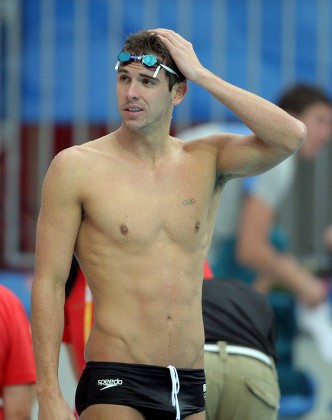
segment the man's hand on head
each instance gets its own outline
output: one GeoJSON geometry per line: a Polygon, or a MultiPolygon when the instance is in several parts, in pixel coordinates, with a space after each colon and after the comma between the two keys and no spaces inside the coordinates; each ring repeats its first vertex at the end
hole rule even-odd
{"type": "Polygon", "coordinates": [[[200,79],[202,72],[206,70],[200,62],[195,52],[191,43],[177,33],[171,30],[160,28],[148,30],[152,33],[158,35],[160,39],[169,51],[178,68],[185,77],[189,80],[194,82],[200,79]]]}

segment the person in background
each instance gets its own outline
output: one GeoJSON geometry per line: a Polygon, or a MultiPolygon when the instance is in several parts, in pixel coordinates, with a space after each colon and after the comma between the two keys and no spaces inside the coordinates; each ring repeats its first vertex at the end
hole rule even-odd
{"type": "MultiPolygon", "coordinates": [[[[237,239],[236,256],[240,264],[249,268],[254,275],[254,284],[257,290],[267,293],[277,287],[291,291],[296,298],[293,306],[294,310],[294,325],[308,332],[314,339],[320,354],[325,361],[332,363],[332,325],[331,310],[328,298],[328,289],[324,281],[313,273],[297,258],[290,252],[286,233],[278,224],[278,216],[296,175],[296,164],[299,159],[313,161],[323,149],[332,136],[332,100],[319,87],[304,85],[295,85],[281,95],[278,105],[303,122],[307,128],[307,140],[299,151],[287,162],[283,162],[279,166],[256,178],[251,184],[246,179],[247,185],[244,189],[244,198],[237,239]]],[[[294,328],[293,337],[285,336],[285,341],[291,342],[296,333],[294,328]]],[[[278,329],[281,335],[283,331],[280,325],[278,329]]],[[[285,368],[285,379],[289,377],[285,368]]]]}
{"type": "MultiPolygon", "coordinates": [[[[318,278],[313,277],[290,252],[279,252],[278,245],[273,247],[273,229],[277,224],[278,215],[290,189],[296,174],[296,159],[314,160],[331,138],[332,132],[332,101],[323,91],[316,87],[305,85],[297,85],[284,92],[278,102],[279,106],[302,121],[307,126],[307,137],[306,141],[299,151],[291,159],[256,179],[250,187],[248,183],[245,193],[244,209],[241,215],[236,253],[238,260],[243,264],[259,274],[254,280],[256,288],[265,292],[271,290],[276,284],[286,286],[294,291],[300,302],[309,307],[314,307],[325,299],[326,290],[318,278]],[[268,239],[272,237],[272,242],[268,239]]],[[[276,237],[280,230],[275,229],[276,237]]]]}
{"type": "Polygon", "coordinates": [[[29,319],[21,301],[13,292],[3,285],[0,285],[0,420],[26,420],[31,419],[33,405],[35,398],[36,369],[33,352],[29,319]]]}
{"type": "Polygon", "coordinates": [[[202,303],[205,334],[205,369],[207,390],[206,405],[207,420],[251,420],[256,419],[277,420],[280,394],[277,372],[275,366],[276,351],[275,346],[275,321],[273,309],[268,303],[265,297],[249,285],[241,281],[233,279],[214,279],[203,281],[202,303]]]}

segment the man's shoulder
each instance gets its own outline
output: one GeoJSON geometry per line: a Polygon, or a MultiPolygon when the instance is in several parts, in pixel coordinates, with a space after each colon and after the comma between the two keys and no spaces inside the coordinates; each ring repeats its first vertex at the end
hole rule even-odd
{"type": "Polygon", "coordinates": [[[102,138],[93,140],[83,143],[79,145],[74,145],[64,149],[55,155],[52,161],[52,166],[60,165],[64,171],[68,167],[69,169],[76,165],[79,167],[84,168],[90,161],[91,165],[96,159],[99,159],[104,155],[103,146],[104,148],[102,138]]]}
{"type": "Polygon", "coordinates": [[[55,155],[56,160],[57,159],[76,159],[90,153],[92,153],[100,148],[98,145],[100,139],[95,139],[97,140],[93,140],[85,142],[81,144],[75,145],[70,146],[64,149],[63,149],[55,155]]]}

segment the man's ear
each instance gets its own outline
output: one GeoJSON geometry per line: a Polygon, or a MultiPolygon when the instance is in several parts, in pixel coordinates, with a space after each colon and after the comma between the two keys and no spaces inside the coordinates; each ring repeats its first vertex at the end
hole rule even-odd
{"type": "Polygon", "coordinates": [[[188,89],[188,86],[186,82],[184,81],[175,85],[173,88],[174,93],[173,94],[172,104],[174,105],[178,105],[183,99],[188,89]]]}

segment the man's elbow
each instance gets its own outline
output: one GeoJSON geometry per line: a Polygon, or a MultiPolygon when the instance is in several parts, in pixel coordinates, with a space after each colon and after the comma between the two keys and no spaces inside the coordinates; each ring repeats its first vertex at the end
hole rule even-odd
{"type": "Polygon", "coordinates": [[[294,129],[292,131],[292,141],[286,143],[289,150],[288,150],[290,154],[291,154],[297,151],[303,144],[307,136],[307,128],[305,124],[298,120],[296,120],[294,125],[294,129]]]}

